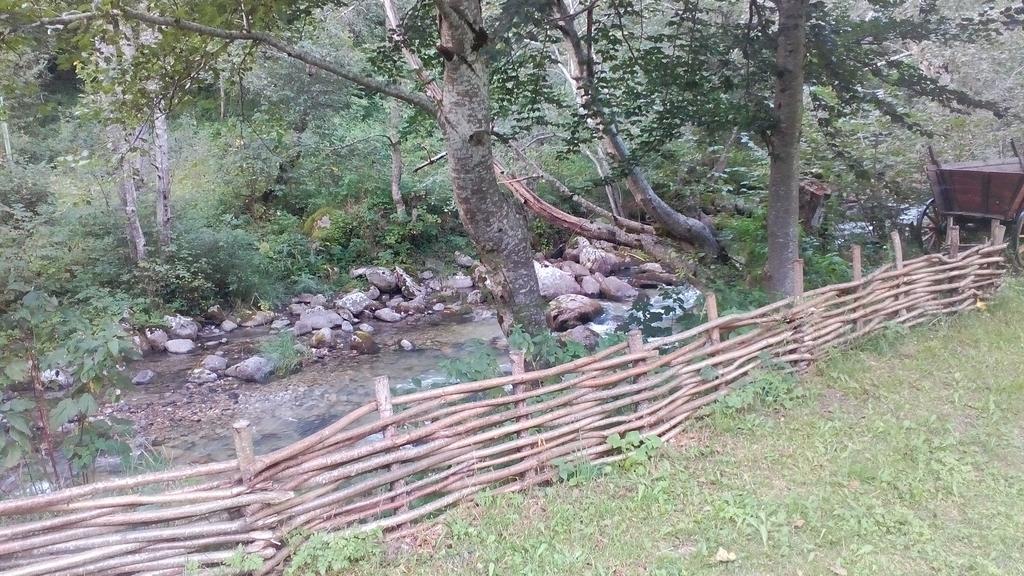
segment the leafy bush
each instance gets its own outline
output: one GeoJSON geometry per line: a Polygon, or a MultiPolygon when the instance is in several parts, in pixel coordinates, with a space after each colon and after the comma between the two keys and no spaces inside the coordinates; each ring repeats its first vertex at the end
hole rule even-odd
{"type": "Polygon", "coordinates": [[[382,555],[379,532],[348,535],[320,533],[314,535],[296,550],[289,566],[285,571],[286,576],[310,575],[327,576],[343,573],[357,563],[367,561],[382,555]]]}

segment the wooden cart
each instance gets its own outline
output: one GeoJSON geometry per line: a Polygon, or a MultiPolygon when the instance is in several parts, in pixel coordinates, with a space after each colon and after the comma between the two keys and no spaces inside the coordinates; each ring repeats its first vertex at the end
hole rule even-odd
{"type": "Polygon", "coordinates": [[[1010,145],[1016,157],[984,161],[940,164],[929,146],[930,164],[927,168],[927,175],[933,195],[918,216],[916,230],[918,240],[923,250],[933,253],[940,251],[947,242],[946,231],[950,225],[957,225],[965,238],[988,236],[995,222],[1006,225],[1010,257],[1015,267],[1024,268],[1024,170],[1024,158],[1012,140],[1010,145]]]}

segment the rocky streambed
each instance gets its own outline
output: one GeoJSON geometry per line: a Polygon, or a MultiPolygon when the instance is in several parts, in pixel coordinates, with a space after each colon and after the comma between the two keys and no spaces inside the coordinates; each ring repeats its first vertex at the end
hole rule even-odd
{"type": "MultiPolygon", "coordinates": [[[[372,267],[352,270],[353,276],[365,278],[368,288],[337,295],[305,294],[294,297],[290,305],[280,311],[257,311],[239,318],[214,308],[203,318],[168,317],[164,328],[141,331],[136,342],[147,353],[128,368],[138,385],[123,401],[110,407],[109,414],[136,422],[138,448],[165,463],[178,464],[210,461],[233,457],[230,427],[235,420],[246,418],[254,427],[257,453],[276,449],[318,430],[345,413],[373,398],[373,378],[387,374],[396,394],[448,384],[442,362],[476,353],[479,343],[501,351],[507,346],[492,313],[483,302],[482,290],[486,290],[486,271],[470,258],[456,254],[456,262],[466,271],[444,276],[428,270],[413,277],[403,270],[372,267]],[[304,357],[299,371],[282,377],[275,375],[272,360],[260,355],[266,341],[290,331],[304,357]]],[[[675,286],[676,278],[655,265],[635,261],[606,247],[581,241],[559,261],[538,260],[536,267],[542,293],[548,300],[548,323],[564,337],[593,347],[599,336],[612,331],[624,320],[638,297],[657,308],[665,291],[692,304],[698,293],[689,285],[675,286]]]]}

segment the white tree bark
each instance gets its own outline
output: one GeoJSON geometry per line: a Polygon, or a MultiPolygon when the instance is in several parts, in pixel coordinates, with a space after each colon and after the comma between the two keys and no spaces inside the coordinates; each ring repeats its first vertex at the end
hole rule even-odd
{"type": "Polygon", "coordinates": [[[400,106],[397,100],[392,100],[389,104],[388,138],[392,162],[391,185],[391,194],[396,210],[396,214],[403,220],[408,217],[407,208],[401,190],[401,185],[403,170],[403,162],[399,129],[402,119],[400,106]]]}
{"type": "Polygon", "coordinates": [[[156,219],[158,238],[161,249],[166,249],[171,245],[172,239],[171,175],[167,111],[161,108],[155,114],[153,120],[153,133],[151,154],[157,180],[156,195],[156,219]]]}
{"type": "Polygon", "coordinates": [[[125,219],[125,232],[133,262],[141,262],[146,259],[147,253],[146,241],[138,215],[138,190],[137,185],[141,178],[138,148],[143,136],[143,131],[141,127],[129,134],[120,126],[115,124],[108,127],[107,131],[109,144],[114,155],[118,180],[119,195],[122,209],[125,219]]]}

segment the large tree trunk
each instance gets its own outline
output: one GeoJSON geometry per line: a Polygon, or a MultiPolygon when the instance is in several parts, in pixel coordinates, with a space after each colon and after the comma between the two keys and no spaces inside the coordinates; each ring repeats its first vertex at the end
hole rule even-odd
{"type": "Polygon", "coordinates": [[[401,184],[403,169],[403,163],[399,133],[399,129],[401,122],[401,109],[399,103],[393,100],[389,104],[388,140],[389,142],[392,162],[391,185],[391,193],[397,215],[404,220],[408,215],[406,205],[401,190],[401,184]]]}
{"type": "Polygon", "coordinates": [[[645,174],[636,166],[613,118],[599,103],[594,92],[593,73],[594,63],[589,52],[584,46],[574,24],[575,15],[563,0],[553,0],[555,26],[564,38],[569,52],[567,68],[563,72],[572,85],[577,103],[586,116],[591,127],[600,137],[603,148],[610,159],[614,160],[625,173],[627,186],[636,201],[651,218],[656,222],[672,237],[693,244],[713,256],[720,255],[721,249],[711,229],[700,220],[683,215],[664,202],[653,189],[645,174]]]}
{"type": "Polygon", "coordinates": [[[491,272],[499,323],[506,334],[513,325],[519,325],[530,334],[545,331],[544,311],[534,267],[525,215],[522,208],[509,192],[498,185],[491,143],[491,117],[489,105],[487,62],[481,51],[486,45],[480,3],[476,0],[439,0],[440,51],[445,60],[442,94],[439,106],[439,121],[444,134],[453,191],[461,218],[483,262],[491,272]]]}
{"type": "Polygon", "coordinates": [[[111,148],[114,153],[119,182],[119,194],[122,208],[125,218],[125,230],[133,261],[138,262],[145,260],[147,250],[145,237],[143,233],[138,214],[138,192],[137,185],[141,176],[139,158],[137,148],[142,138],[143,127],[138,128],[131,136],[120,126],[113,125],[108,128],[108,136],[111,148]]]}
{"type": "Polygon", "coordinates": [[[769,138],[770,168],[767,225],[767,288],[778,295],[792,295],[798,285],[794,272],[794,263],[799,257],[799,153],[803,104],[803,90],[805,47],[805,34],[808,0],[778,0],[779,20],[776,59],[776,88],[774,100],[774,113],[775,124],[769,138]]]}
{"type": "Polygon", "coordinates": [[[167,110],[159,109],[154,116],[153,125],[152,158],[156,174],[157,183],[156,196],[156,220],[159,244],[160,248],[165,250],[170,246],[172,239],[171,179],[167,110]]]}

